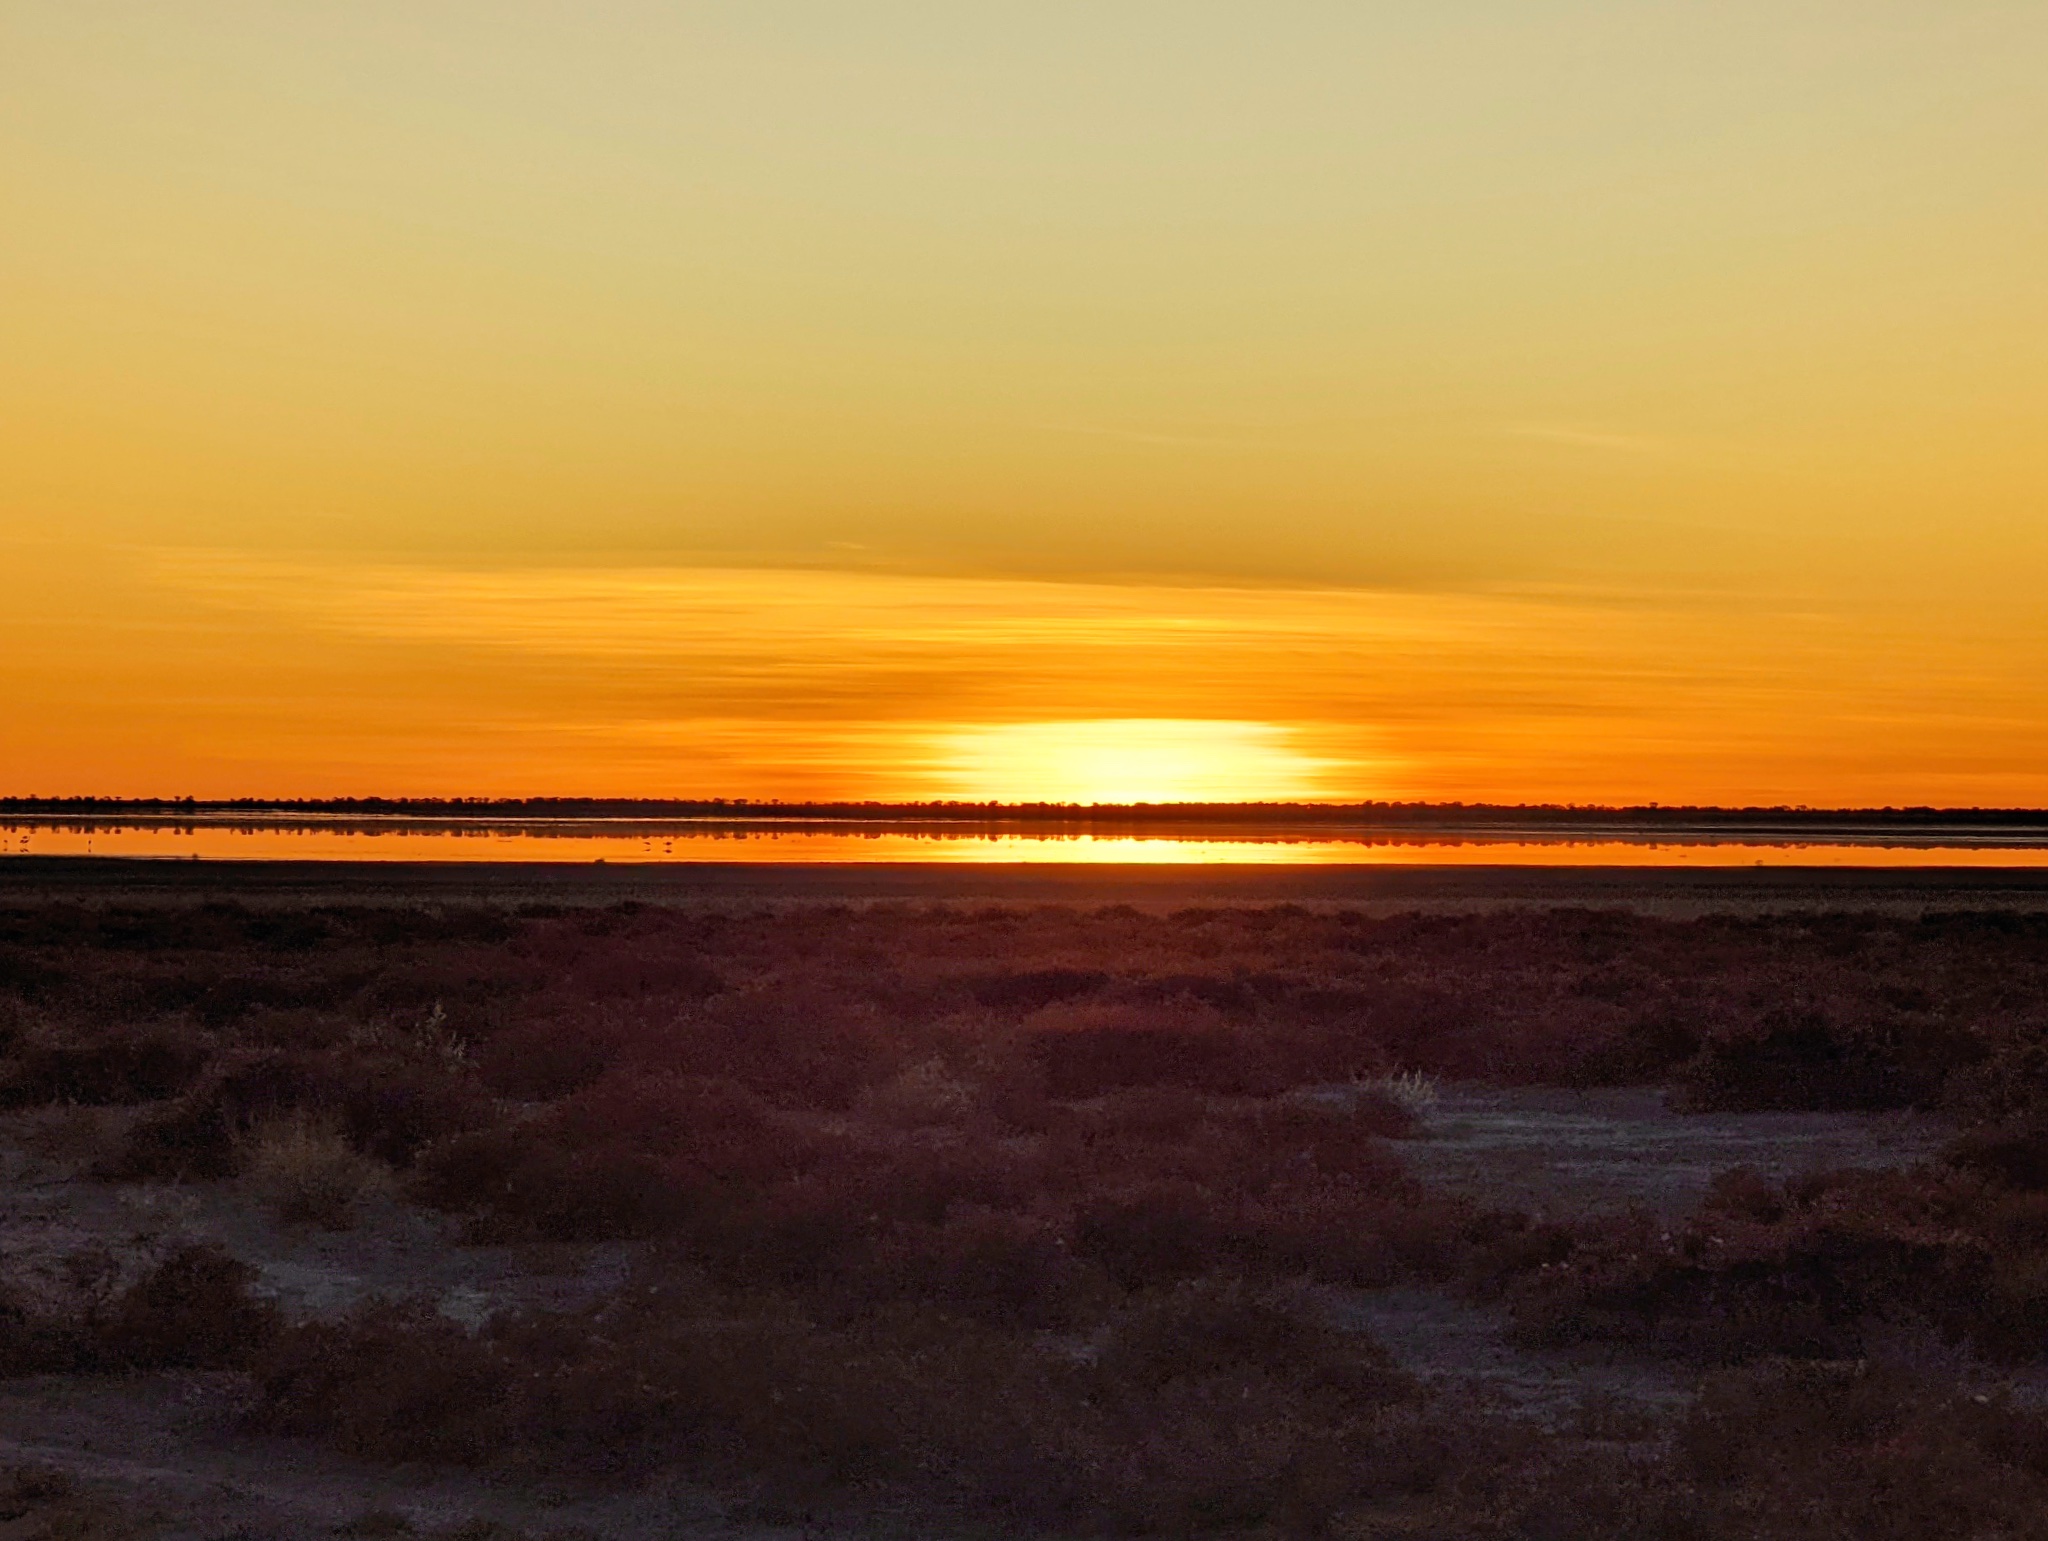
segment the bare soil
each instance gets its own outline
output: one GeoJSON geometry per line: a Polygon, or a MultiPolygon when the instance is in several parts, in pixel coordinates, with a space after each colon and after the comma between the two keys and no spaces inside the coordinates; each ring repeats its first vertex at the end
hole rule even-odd
{"type": "MultiPolygon", "coordinates": [[[[1664,1090],[1653,1087],[1578,1089],[1459,1086],[1443,1089],[1419,1136],[1400,1147],[1410,1169],[1427,1181],[1501,1208],[1572,1217],[1639,1208],[1673,1221],[1699,1203],[1715,1173],[1746,1165],[1773,1179],[1842,1167],[1899,1168],[1930,1157],[1952,1132],[1939,1118],[1903,1113],[1685,1113],[1674,1111],[1664,1090]]],[[[1409,1288],[1348,1294],[1334,1303],[1343,1319],[1375,1333],[1409,1372],[1476,1402],[1536,1418],[1547,1427],[1585,1428],[1679,1407],[1693,1393],[1695,1376],[1667,1360],[1591,1347],[1536,1350],[1511,1342],[1505,1315],[1439,1290],[1409,1288]]]]}
{"type": "Polygon", "coordinates": [[[1716,1173],[1745,1165],[1774,1180],[1814,1171],[1850,1167],[1885,1169],[1909,1166],[1934,1154],[1953,1132],[1942,1120],[1912,1113],[1867,1114],[1818,1112],[1686,1113],[1674,1111],[1664,1090],[1653,1087],[1577,1089],[1461,1086],[1443,1090],[1421,1137],[1403,1145],[1403,1155],[1416,1176],[1491,1204],[1541,1213],[1582,1215],[1640,1207],[1669,1219],[1695,1208],[1716,1173]]]}

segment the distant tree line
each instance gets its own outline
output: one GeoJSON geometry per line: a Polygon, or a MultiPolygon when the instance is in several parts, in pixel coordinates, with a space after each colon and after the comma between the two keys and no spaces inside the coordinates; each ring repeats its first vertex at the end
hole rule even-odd
{"type": "Polygon", "coordinates": [[[0,798],[0,815],[43,817],[274,814],[445,819],[730,819],[786,821],[916,820],[921,822],[1077,825],[1346,826],[1397,828],[1599,828],[1778,831],[1911,828],[2021,829],[2048,825],[2048,810],[2021,808],[1940,808],[1928,806],[1820,809],[1801,806],[1727,807],[1688,805],[1501,804],[1452,802],[1205,802],[1110,804],[966,802],[794,801],[746,799],[473,798],[134,798],[25,796],[0,798]]]}

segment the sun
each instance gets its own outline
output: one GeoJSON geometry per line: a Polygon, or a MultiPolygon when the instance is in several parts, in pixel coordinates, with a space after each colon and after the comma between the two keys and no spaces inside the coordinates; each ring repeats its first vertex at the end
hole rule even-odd
{"type": "Polygon", "coordinates": [[[1334,763],[1303,754],[1291,746],[1291,730],[1265,722],[1133,718],[1001,724],[953,731],[939,736],[935,770],[947,796],[973,801],[1103,804],[1305,800],[1327,795],[1324,776],[1334,763]]]}

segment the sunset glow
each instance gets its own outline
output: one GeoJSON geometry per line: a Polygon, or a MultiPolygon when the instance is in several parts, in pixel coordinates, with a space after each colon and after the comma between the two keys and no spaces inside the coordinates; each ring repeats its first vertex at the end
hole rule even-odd
{"type": "Polygon", "coordinates": [[[941,775],[947,779],[946,791],[961,800],[1015,802],[1036,800],[1083,804],[1313,800],[1328,788],[1317,763],[1287,748],[1287,732],[1270,724],[1149,719],[1124,719],[1057,723],[1022,723],[952,734],[942,742],[941,775]]]}
{"type": "Polygon", "coordinates": [[[1339,799],[1966,805],[2048,803],[2048,94],[2048,10],[2031,6],[1443,4],[964,7],[756,5],[57,5],[0,7],[0,792],[206,795],[545,794],[1062,800],[1339,799]]]}

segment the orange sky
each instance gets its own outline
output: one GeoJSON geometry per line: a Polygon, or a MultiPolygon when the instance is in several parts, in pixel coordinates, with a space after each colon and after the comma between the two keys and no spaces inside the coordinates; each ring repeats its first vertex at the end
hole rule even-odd
{"type": "Polygon", "coordinates": [[[69,5],[0,3],[0,792],[1070,797],[1419,797],[1599,801],[2048,803],[2048,94],[2048,11],[2023,5],[1522,3],[922,5],[69,5]]]}

